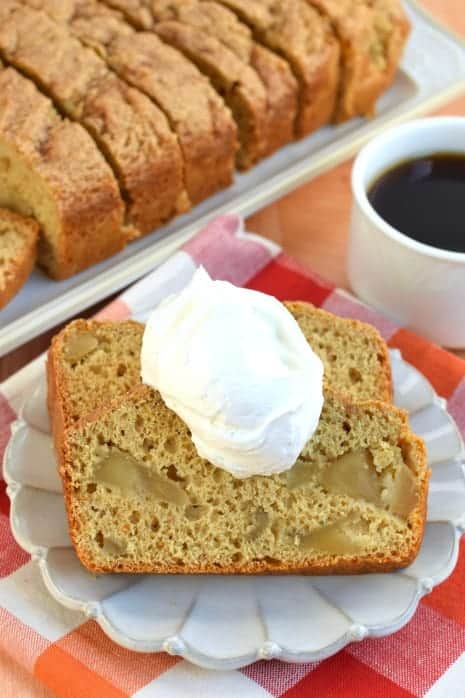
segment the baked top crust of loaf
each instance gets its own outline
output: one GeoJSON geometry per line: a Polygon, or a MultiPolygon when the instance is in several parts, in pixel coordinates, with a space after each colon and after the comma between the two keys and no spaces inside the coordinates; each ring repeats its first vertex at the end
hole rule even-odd
{"type": "Polygon", "coordinates": [[[0,308],[4,307],[16,294],[26,281],[34,266],[37,255],[37,246],[39,234],[39,226],[35,220],[21,216],[9,210],[0,208],[0,308]]]}
{"type": "MultiPolygon", "coordinates": [[[[106,5],[115,9],[120,10],[135,27],[144,30],[152,29],[154,23],[150,5],[151,5],[151,0],[102,0],[106,5]]],[[[54,0],[55,2],[59,2],[59,0],[54,0]]]]}
{"type": "MultiPolygon", "coordinates": [[[[87,230],[61,224],[43,225],[52,215],[39,211],[33,202],[17,194],[8,175],[0,204],[39,218],[43,230],[39,252],[40,263],[54,278],[64,278],[117,252],[131,238],[147,232],[232,182],[238,126],[241,144],[237,155],[239,167],[247,168],[289,141],[293,134],[303,136],[334,118],[338,121],[373,113],[377,98],[393,80],[410,27],[400,0],[102,0],[1,0],[0,5],[0,54],[54,100],[57,110],[85,126],[115,174],[120,190],[112,224],[106,208],[113,203],[111,187],[101,188],[98,227],[90,245],[87,230]],[[193,62],[205,73],[202,85],[213,82],[220,94],[200,90],[200,74],[193,62]],[[109,234],[117,215],[125,216],[118,232],[109,234]],[[180,71],[181,54],[172,50],[175,45],[187,56],[180,71]],[[73,238],[67,251],[63,241],[73,238]]],[[[77,209],[75,220],[82,221],[82,209],[77,209]]]]}
{"type": "Polygon", "coordinates": [[[342,121],[358,116],[373,116],[375,109],[376,100],[389,86],[393,80],[410,30],[410,24],[399,0],[306,0],[330,20],[339,39],[342,53],[341,70],[341,82],[335,120],[342,121]]]}
{"type": "Polygon", "coordinates": [[[163,112],[143,93],[118,78],[94,51],[82,45],[63,24],[55,21],[44,11],[29,7],[16,0],[3,0],[0,4],[0,51],[5,60],[34,80],[56,103],[58,108],[87,129],[111,165],[117,177],[126,205],[127,224],[133,228],[132,236],[148,233],[178,212],[189,208],[188,197],[184,189],[182,174],[182,157],[177,140],[163,112]]]}
{"type": "Polygon", "coordinates": [[[32,216],[40,223],[39,262],[53,278],[63,279],[121,250],[127,242],[127,235],[123,228],[124,208],[117,183],[110,169],[89,135],[81,126],[64,119],[57,113],[49,99],[39,92],[33,83],[11,68],[2,68],[0,62],[0,205],[13,209],[23,215],[32,216]]]}
{"type": "Polygon", "coordinates": [[[242,150],[239,154],[239,165],[245,169],[258,160],[269,155],[277,149],[293,139],[297,104],[297,83],[286,61],[254,41],[250,29],[226,8],[215,2],[201,2],[197,0],[154,0],[150,5],[155,31],[184,50],[211,79],[224,96],[236,116],[241,137],[242,150]]]}
{"type": "MultiPolygon", "coordinates": [[[[250,27],[257,42],[279,55],[286,60],[299,84],[298,109],[295,125],[296,136],[303,136],[313,131],[330,120],[334,112],[339,81],[339,44],[334,35],[329,22],[303,0],[218,0],[217,4],[221,4],[234,12],[243,23],[250,27]]],[[[155,9],[163,5],[159,0],[105,0],[106,4],[120,9],[135,26],[147,29],[153,28],[155,9]]],[[[209,0],[205,4],[212,5],[209,0]]]]}
{"type": "Polygon", "coordinates": [[[251,28],[257,40],[286,59],[300,84],[299,109],[296,125],[297,136],[305,136],[331,120],[335,109],[339,80],[339,70],[340,48],[328,21],[304,0],[218,0],[236,13],[239,18],[251,28]]]}
{"type": "Polygon", "coordinates": [[[320,424],[291,471],[268,477],[252,477],[241,481],[199,457],[184,423],[166,407],[159,394],[146,386],[139,386],[126,396],[81,421],[65,434],[64,459],[60,472],[63,481],[71,538],[82,563],[92,572],[254,574],[270,573],[339,574],[389,571],[408,565],[418,552],[424,530],[428,476],[424,443],[409,430],[406,414],[392,406],[373,401],[353,404],[327,389],[320,424]]]}
{"type": "MultiPolygon", "coordinates": [[[[256,118],[260,104],[265,108],[262,84],[249,66],[245,66],[235,55],[212,37],[207,40],[208,48],[201,32],[186,25],[177,24],[176,36],[158,36],[153,32],[135,32],[118,11],[89,0],[67,0],[65,9],[55,0],[27,0],[31,5],[43,7],[59,21],[67,23],[80,40],[96,49],[122,78],[142,90],[156,101],[165,112],[178,136],[184,157],[186,186],[191,202],[195,204],[232,183],[236,156],[244,164],[237,139],[238,129],[231,113],[223,98],[231,105],[228,95],[222,89],[219,96],[209,81],[196,66],[195,57],[189,53],[190,60],[182,54],[189,44],[205,56],[205,60],[210,66],[213,50],[220,74],[224,68],[232,70],[227,60],[235,66],[236,74],[230,73],[230,87],[244,108],[251,108],[250,117],[256,118]],[[248,88],[243,91],[242,82],[248,88]]],[[[273,108],[280,105],[280,125],[275,118],[269,129],[270,148],[275,149],[292,139],[295,108],[295,85],[292,75],[285,75],[286,80],[280,80],[282,71],[274,70],[267,80],[274,87],[273,108]]],[[[253,144],[247,146],[247,167],[269,152],[253,154],[253,144]]],[[[265,72],[267,68],[262,54],[257,61],[265,72]]]]}
{"type": "Polygon", "coordinates": [[[154,33],[138,32],[127,23],[121,13],[91,0],[67,0],[65,13],[63,7],[52,8],[46,0],[44,4],[57,20],[63,22],[82,43],[94,49],[121,78],[147,95],[164,111],[177,137],[183,155],[185,188],[193,205],[232,183],[233,179],[237,141],[237,128],[230,112],[207,78],[181,53],[161,40],[154,33]]]}

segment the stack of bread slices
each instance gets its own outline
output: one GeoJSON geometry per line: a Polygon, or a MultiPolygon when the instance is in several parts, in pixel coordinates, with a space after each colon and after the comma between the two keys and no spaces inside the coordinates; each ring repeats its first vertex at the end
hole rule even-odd
{"type": "Polygon", "coordinates": [[[323,125],[373,113],[378,96],[392,83],[410,27],[399,0],[67,0],[1,0],[0,11],[0,205],[37,221],[40,227],[38,262],[52,278],[63,279],[121,250],[132,239],[146,234],[232,183],[235,169],[246,170],[293,140],[305,136],[323,125]]]}
{"type": "Polygon", "coordinates": [[[238,479],[198,456],[185,423],[164,404],[159,394],[140,382],[140,351],[144,327],[136,322],[74,321],[54,338],[48,356],[48,402],[59,471],[62,479],[72,541],[82,563],[93,572],[250,574],[255,573],[296,573],[315,574],[387,571],[406,566],[417,554],[424,532],[428,475],[424,442],[411,432],[406,414],[392,405],[390,364],[386,345],[376,330],[368,325],[334,316],[305,303],[285,304],[325,367],[325,403],[317,430],[305,446],[294,466],[284,473],[238,479]]]}

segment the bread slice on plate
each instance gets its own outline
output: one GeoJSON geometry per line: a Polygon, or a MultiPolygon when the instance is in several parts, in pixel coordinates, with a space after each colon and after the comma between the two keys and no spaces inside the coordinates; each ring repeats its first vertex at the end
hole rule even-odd
{"type": "Polygon", "coordinates": [[[81,562],[92,572],[255,574],[266,573],[297,573],[320,574],[356,573],[393,570],[410,564],[418,551],[424,529],[428,475],[424,442],[410,431],[406,414],[390,405],[377,402],[351,403],[327,389],[320,424],[291,471],[267,477],[256,476],[240,480],[199,457],[185,425],[165,404],[158,393],[146,386],[139,386],[117,402],[82,420],[75,428],[66,432],[64,440],[64,459],[61,469],[71,537],[81,562]]]}
{"type": "MultiPolygon", "coordinates": [[[[48,403],[57,454],[59,459],[64,430],[72,426],[82,417],[119,396],[140,382],[140,352],[144,325],[131,321],[123,322],[84,320],[75,320],[54,337],[48,355],[47,367],[48,385],[48,403]]],[[[327,384],[355,400],[376,399],[391,402],[391,377],[389,359],[385,343],[375,328],[364,323],[341,318],[302,302],[285,304],[297,321],[312,347],[324,363],[327,384]]]]}
{"type": "Polygon", "coordinates": [[[4,307],[18,292],[29,276],[34,266],[37,255],[37,245],[39,233],[39,227],[36,221],[30,218],[26,218],[6,209],[0,209],[0,308],[4,307]]]}
{"type": "MultiPolygon", "coordinates": [[[[175,9],[181,5],[187,6],[184,16],[189,12],[189,6],[203,4],[210,6],[205,12],[213,11],[220,16],[213,6],[219,4],[225,6],[235,14],[242,23],[250,28],[256,45],[266,48],[268,53],[273,53],[285,60],[298,83],[298,111],[294,130],[298,137],[306,136],[332,119],[338,93],[340,47],[328,20],[304,0],[222,0],[197,3],[163,0],[105,0],[106,4],[121,10],[132,24],[140,29],[158,31],[167,39],[184,45],[185,52],[195,36],[179,25],[174,27],[171,20],[168,25],[160,21],[172,4],[175,9]]],[[[209,47],[204,46],[205,57],[201,70],[208,70],[206,61],[214,48],[211,42],[209,47]]],[[[264,62],[262,53],[259,63],[253,66],[263,77],[264,62]]],[[[197,61],[201,60],[201,46],[198,44],[195,59],[192,45],[190,56],[197,61]]],[[[224,39],[224,20],[215,22],[224,39]]],[[[238,27],[230,30],[229,40],[233,41],[238,27]]],[[[268,91],[270,103],[277,98],[268,91]]],[[[247,89],[257,89],[250,82],[247,89]]],[[[271,74],[268,66],[265,73],[271,74]]]]}

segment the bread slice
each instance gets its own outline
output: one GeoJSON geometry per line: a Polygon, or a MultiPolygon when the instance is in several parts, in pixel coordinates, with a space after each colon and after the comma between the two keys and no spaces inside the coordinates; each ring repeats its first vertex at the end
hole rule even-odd
{"type": "Polygon", "coordinates": [[[117,183],[110,169],[89,135],[81,126],[64,119],[57,113],[49,99],[40,93],[32,82],[10,68],[4,69],[0,66],[0,205],[14,210],[26,216],[32,216],[40,223],[39,262],[53,278],[63,279],[121,250],[126,244],[127,236],[123,228],[124,209],[117,183]]]}
{"type": "Polygon", "coordinates": [[[238,166],[246,169],[262,158],[268,156],[278,148],[293,140],[297,105],[297,83],[286,61],[254,41],[250,29],[226,8],[215,2],[201,2],[197,0],[154,0],[150,5],[155,30],[161,37],[179,48],[209,76],[230,107],[238,124],[241,144],[238,166]]]}
{"type": "Polygon", "coordinates": [[[199,457],[184,423],[166,407],[158,393],[142,385],[118,402],[85,419],[65,435],[64,460],[60,472],[63,482],[71,537],[81,562],[92,572],[247,574],[274,573],[338,574],[342,573],[383,572],[407,566],[418,552],[424,529],[428,475],[424,443],[409,430],[406,414],[392,406],[373,401],[353,404],[327,390],[320,424],[291,471],[270,477],[256,476],[240,480],[199,457]]]}
{"type": "Polygon", "coordinates": [[[127,224],[133,228],[134,235],[148,233],[179,211],[188,209],[189,204],[182,178],[182,158],[175,134],[171,130],[166,117],[148,97],[119,79],[93,51],[85,47],[61,24],[52,20],[45,12],[32,9],[15,0],[3,0],[0,4],[0,52],[4,60],[28,75],[57,105],[58,109],[80,123],[88,130],[114,170],[126,203],[127,224]]]}
{"type": "Polygon", "coordinates": [[[115,398],[126,393],[140,382],[140,355],[144,325],[133,321],[116,322],[78,319],[70,323],[53,338],[47,357],[48,405],[57,456],[60,460],[64,432],[79,421],[82,417],[115,398]]]}
{"type": "MultiPolygon", "coordinates": [[[[82,43],[92,47],[121,78],[149,96],[164,112],[177,136],[183,157],[185,185],[190,200],[194,205],[228,185],[233,181],[237,140],[237,129],[231,113],[205,76],[177,50],[164,43],[155,34],[137,32],[125,21],[122,14],[92,0],[67,0],[66,6],[68,13],[64,18],[63,5],[55,10],[57,16],[82,43]]],[[[50,11],[54,9],[46,3],[50,11]]]]}
{"type": "Polygon", "coordinates": [[[282,56],[289,63],[299,84],[299,108],[296,125],[297,136],[305,136],[331,120],[334,112],[339,84],[339,44],[334,35],[329,22],[304,0],[218,0],[236,13],[238,17],[252,29],[256,40],[282,56]]]}
{"type": "Polygon", "coordinates": [[[36,261],[39,230],[37,222],[30,218],[26,218],[6,209],[0,209],[0,308],[4,307],[16,294],[26,281],[32,270],[36,261]]]}
{"type": "Polygon", "coordinates": [[[246,26],[238,21],[235,16],[215,2],[200,2],[196,0],[155,1],[135,0],[110,0],[106,4],[122,11],[130,22],[137,28],[154,31],[165,41],[179,49],[207,75],[230,108],[238,125],[240,145],[237,158],[239,168],[246,169],[293,138],[297,93],[296,84],[288,65],[277,56],[255,42],[246,26]]]}
{"type": "MultiPolygon", "coordinates": [[[[122,394],[140,382],[140,353],[144,326],[139,323],[85,320],[77,320],[72,322],[53,338],[47,360],[48,392],[48,404],[57,455],[61,461],[64,432],[89,413],[122,394]]],[[[307,303],[287,303],[287,307],[294,316],[309,342],[324,363],[327,384],[355,400],[377,399],[391,402],[391,379],[389,359],[385,343],[374,328],[361,322],[339,318],[325,311],[317,309],[307,303]]]]}
{"type": "Polygon", "coordinates": [[[410,28],[410,24],[399,0],[306,0],[313,6],[325,15],[332,24],[340,42],[342,54],[341,71],[341,83],[336,114],[336,121],[343,121],[356,116],[373,116],[377,99],[387,88],[394,78],[410,28]]]}

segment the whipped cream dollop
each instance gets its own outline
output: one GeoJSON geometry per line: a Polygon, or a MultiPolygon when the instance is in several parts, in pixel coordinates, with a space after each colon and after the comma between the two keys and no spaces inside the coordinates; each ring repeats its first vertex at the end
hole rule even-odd
{"type": "Polygon", "coordinates": [[[212,280],[204,269],[200,267],[183,291],[167,298],[151,314],[144,333],[141,355],[141,380],[159,391],[167,406],[175,412],[190,429],[193,441],[199,455],[238,478],[282,472],[292,467],[305,444],[317,427],[323,404],[323,365],[306,340],[296,321],[283,305],[273,297],[254,291],[236,287],[228,282],[212,280]]]}

